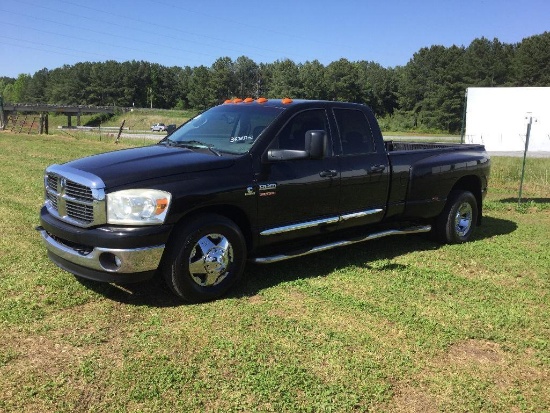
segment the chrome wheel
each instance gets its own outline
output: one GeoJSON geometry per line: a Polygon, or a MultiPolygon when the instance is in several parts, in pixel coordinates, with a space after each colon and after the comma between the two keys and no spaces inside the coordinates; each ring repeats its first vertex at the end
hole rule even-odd
{"type": "Polygon", "coordinates": [[[454,222],[455,224],[455,229],[456,233],[459,237],[463,237],[469,232],[472,225],[473,217],[473,212],[471,204],[467,202],[462,202],[459,206],[456,213],[454,222]]]}
{"type": "Polygon", "coordinates": [[[189,259],[189,273],[193,281],[198,285],[202,287],[208,287],[215,286],[222,282],[228,275],[230,267],[234,261],[233,248],[227,238],[220,234],[214,233],[203,236],[198,240],[192,249],[189,259]]]}
{"type": "Polygon", "coordinates": [[[470,191],[462,190],[453,190],[449,195],[445,207],[434,223],[433,234],[442,243],[454,244],[466,242],[471,238],[478,221],[478,215],[480,211],[478,208],[476,197],[470,191]]]}

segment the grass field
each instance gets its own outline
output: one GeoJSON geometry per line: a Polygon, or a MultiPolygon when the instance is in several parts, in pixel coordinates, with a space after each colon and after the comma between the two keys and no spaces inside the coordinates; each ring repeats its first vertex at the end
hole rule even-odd
{"type": "Polygon", "coordinates": [[[517,206],[521,158],[494,158],[491,184],[483,223],[470,244],[441,246],[419,236],[387,238],[267,266],[247,266],[245,281],[226,298],[208,304],[182,305],[154,282],[123,286],[80,281],[50,263],[36,231],[39,209],[43,201],[42,174],[47,165],[124,146],[90,137],[14,135],[0,132],[0,412],[111,412],[216,411],[393,412],[539,412],[550,411],[550,238],[550,159],[528,159],[523,194],[527,201],[517,206]]]}

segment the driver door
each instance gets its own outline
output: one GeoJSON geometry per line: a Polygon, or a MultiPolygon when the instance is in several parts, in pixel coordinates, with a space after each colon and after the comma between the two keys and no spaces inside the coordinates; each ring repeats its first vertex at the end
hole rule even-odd
{"type": "Polygon", "coordinates": [[[258,209],[261,238],[270,243],[319,234],[338,221],[339,194],[340,188],[340,175],[337,158],[333,156],[328,120],[324,109],[313,109],[299,112],[278,133],[268,149],[305,150],[305,135],[308,130],[324,130],[329,138],[330,154],[322,159],[303,159],[281,160],[264,163],[258,179],[258,209]]]}

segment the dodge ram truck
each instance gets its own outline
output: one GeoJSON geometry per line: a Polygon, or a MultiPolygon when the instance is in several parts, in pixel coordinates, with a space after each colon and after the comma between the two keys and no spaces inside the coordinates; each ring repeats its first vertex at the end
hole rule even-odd
{"type": "Polygon", "coordinates": [[[156,276],[162,277],[176,295],[189,302],[203,302],[221,297],[242,277],[246,262],[269,263],[395,234],[428,233],[443,243],[461,243],[469,240],[482,217],[482,202],[487,191],[491,160],[482,145],[395,142],[385,141],[372,111],[366,105],[340,102],[281,99],[248,99],[227,101],[194,117],[156,144],[95,155],[47,167],[44,174],[45,202],[40,212],[40,233],[50,258],[57,266],[80,277],[104,282],[125,283],[144,280],[156,276]]]}

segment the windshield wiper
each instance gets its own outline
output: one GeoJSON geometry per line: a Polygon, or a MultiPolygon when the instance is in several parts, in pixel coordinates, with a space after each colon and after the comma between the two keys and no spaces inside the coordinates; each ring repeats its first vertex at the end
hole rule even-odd
{"type": "Polygon", "coordinates": [[[215,149],[213,144],[210,144],[204,143],[200,141],[195,140],[185,141],[173,141],[169,139],[168,138],[167,143],[170,146],[175,146],[189,148],[205,148],[211,151],[211,152],[217,156],[222,156],[220,152],[215,149]]]}

